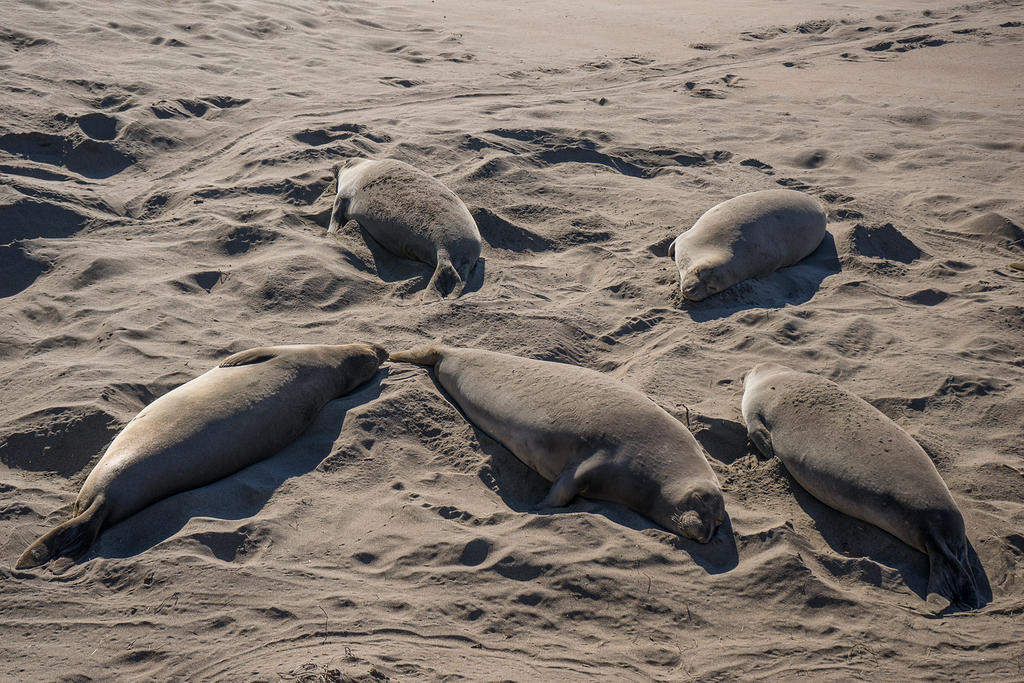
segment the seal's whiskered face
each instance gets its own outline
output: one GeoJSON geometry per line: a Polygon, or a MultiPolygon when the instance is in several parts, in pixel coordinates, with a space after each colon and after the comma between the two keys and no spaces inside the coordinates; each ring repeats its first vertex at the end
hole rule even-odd
{"type": "Polygon", "coordinates": [[[695,486],[687,491],[680,502],[675,508],[671,516],[671,520],[678,532],[682,535],[693,540],[703,543],[709,542],[725,517],[724,501],[720,492],[709,486],[695,486]]]}
{"type": "Polygon", "coordinates": [[[702,300],[721,291],[718,274],[714,267],[704,266],[692,268],[681,274],[680,289],[684,298],[694,301],[702,300]]]}

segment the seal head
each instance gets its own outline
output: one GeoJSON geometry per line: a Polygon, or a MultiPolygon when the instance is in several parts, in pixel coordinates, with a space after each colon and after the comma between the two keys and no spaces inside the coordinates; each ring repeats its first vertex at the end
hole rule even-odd
{"type": "Polygon", "coordinates": [[[725,504],[721,491],[715,483],[696,482],[688,486],[678,496],[672,496],[667,492],[663,492],[662,499],[668,503],[665,510],[652,512],[651,516],[657,520],[668,518],[660,523],[683,536],[701,543],[708,543],[725,520],[725,504]]]}

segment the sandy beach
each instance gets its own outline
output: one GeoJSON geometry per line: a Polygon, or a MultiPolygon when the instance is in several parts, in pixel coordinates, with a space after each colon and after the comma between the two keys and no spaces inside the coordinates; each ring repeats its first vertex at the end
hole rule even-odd
{"type": "Polygon", "coordinates": [[[1024,2],[883,2],[613,2],[297,1],[137,2],[0,0],[0,681],[437,681],[1022,680],[1024,669],[1024,2]],[[536,511],[550,485],[463,417],[423,367],[388,362],[368,384],[326,406],[310,429],[281,453],[214,484],[169,497],[104,532],[84,557],[24,571],[11,568],[30,542],[68,517],[81,485],[113,437],[147,404],[241,350],[262,345],[361,342],[397,351],[433,341],[585,366],[643,392],[690,429],[707,452],[724,492],[728,519],[708,545],[681,538],[620,505],[578,498],[565,509],[536,511]],[[935,616],[926,609],[928,558],[884,532],[824,506],[749,442],[739,407],[745,372],[765,360],[830,378],[892,418],[926,450],[962,512],[984,586],[985,605],[935,616]],[[482,258],[460,297],[425,296],[432,267],[393,256],[356,226],[328,235],[336,163],[353,156],[405,161],[447,184],[469,207],[484,241],[482,258]],[[804,191],[826,207],[829,235],[807,260],[694,303],[683,300],[668,245],[713,205],[742,193],[779,187],[804,191]]]}

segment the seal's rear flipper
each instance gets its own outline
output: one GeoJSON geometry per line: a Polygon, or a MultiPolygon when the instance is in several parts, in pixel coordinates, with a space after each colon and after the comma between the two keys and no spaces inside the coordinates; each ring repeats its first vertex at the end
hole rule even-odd
{"type": "Polygon", "coordinates": [[[966,548],[962,546],[951,550],[945,540],[929,541],[925,542],[929,560],[929,574],[927,602],[942,611],[952,603],[970,608],[979,607],[983,603],[973,569],[967,556],[966,548]]]}
{"type": "Polygon", "coordinates": [[[440,357],[441,351],[439,347],[434,345],[421,345],[409,350],[390,354],[389,360],[393,362],[405,362],[432,366],[436,364],[440,357]]]}
{"type": "Polygon", "coordinates": [[[87,510],[70,520],[56,527],[37,540],[20,556],[14,568],[19,570],[37,567],[59,557],[76,557],[84,553],[92,544],[98,535],[106,516],[106,512],[101,512],[103,497],[98,496],[87,510]]]}
{"type": "Polygon", "coordinates": [[[442,296],[447,296],[458,287],[463,284],[463,280],[458,273],[447,256],[439,254],[435,271],[428,285],[428,288],[433,288],[440,292],[442,296]]]}

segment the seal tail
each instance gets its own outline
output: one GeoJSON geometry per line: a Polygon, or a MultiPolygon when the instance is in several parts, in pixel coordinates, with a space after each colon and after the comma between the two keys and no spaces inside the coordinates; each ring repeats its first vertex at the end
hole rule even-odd
{"type": "Polygon", "coordinates": [[[431,366],[435,365],[440,358],[442,351],[441,347],[434,345],[420,345],[406,351],[392,353],[389,359],[393,362],[405,362],[431,366]]]}
{"type": "Polygon", "coordinates": [[[456,269],[447,254],[439,253],[437,259],[437,266],[429,283],[427,288],[433,288],[439,291],[442,296],[446,297],[464,282],[456,269]]]}
{"type": "Polygon", "coordinates": [[[61,524],[45,534],[27,548],[15,563],[15,569],[21,570],[40,566],[55,558],[67,556],[76,557],[84,553],[96,539],[106,518],[106,512],[103,508],[103,496],[97,496],[85,511],[68,521],[61,524]]]}
{"type": "Polygon", "coordinates": [[[982,601],[976,577],[967,554],[966,543],[956,543],[952,550],[947,542],[940,540],[925,542],[929,561],[929,576],[927,602],[943,610],[951,603],[972,608],[981,606],[982,601]]]}

